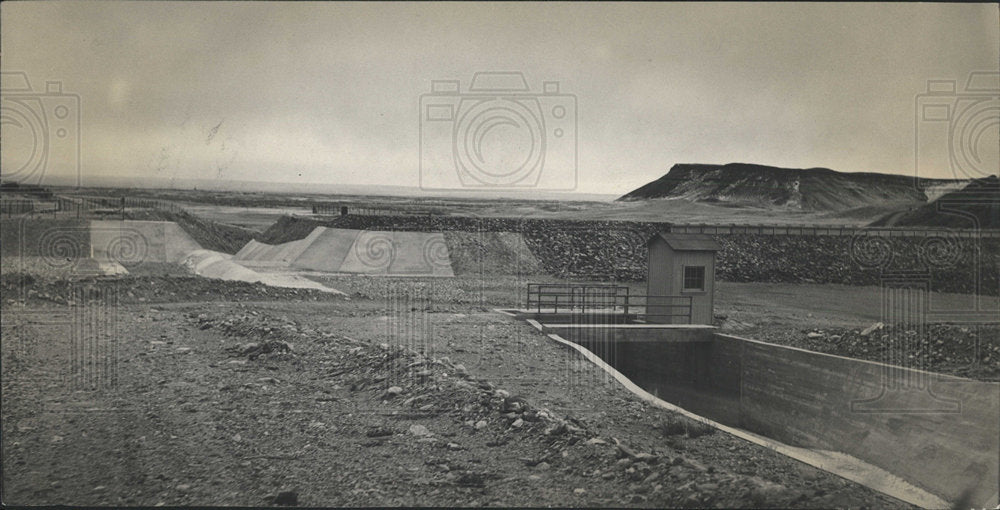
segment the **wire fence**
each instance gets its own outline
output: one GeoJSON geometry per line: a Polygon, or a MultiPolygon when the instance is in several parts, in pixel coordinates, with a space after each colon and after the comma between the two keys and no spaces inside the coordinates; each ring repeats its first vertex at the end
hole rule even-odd
{"type": "Polygon", "coordinates": [[[72,195],[74,196],[56,196],[49,200],[11,199],[0,200],[0,215],[9,216],[25,214],[51,214],[55,216],[64,216],[68,215],[80,217],[86,214],[97,212],[116,212],[123,213],[127,210],[142,209],[153,209],[178,213],[185,212],[182,207],[173,202],[155,199],[128,197],[101,197],[72,195]]]}
{"type": "Polygon", "coordinates": [[[359,207],[351,205],[337,204],[315,204],[311,207],[314,215],[335,215],[344,216],[348,215],[375,216],[434,216],[433,212],[429,210],[420,210],[404,208],[368,207],[359,207]]]}

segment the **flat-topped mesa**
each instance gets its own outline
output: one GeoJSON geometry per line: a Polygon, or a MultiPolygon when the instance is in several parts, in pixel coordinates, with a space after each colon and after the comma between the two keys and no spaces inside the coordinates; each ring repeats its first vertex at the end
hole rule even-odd
{"type": "Polygon", "coordinates": [[[724,165],[702,164],[678,164],[673,166],[667,174],[620,197],[617,201],[631,201],[657,199],[683,199],[699,202],[720,203],[757,208],[817,211],[835,211],[891,203],[912,203],[916,205],[926,203],[929,199],[922,186],[939,182],[921,179],[919,187],[912,176],[875,173],[844,173],[825,168],[794,169],[742,163],[732,163],[724,165]]]}

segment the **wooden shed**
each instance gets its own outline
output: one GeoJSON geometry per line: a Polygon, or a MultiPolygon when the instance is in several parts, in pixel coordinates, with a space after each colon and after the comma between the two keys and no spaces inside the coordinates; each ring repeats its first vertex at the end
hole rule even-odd
{"type": "Polygon", "coordinates": [[[706,234],[694,234],[661,232],[648,239],[647,311],[646,316],[648,322],[671,324],[712,324],[713,320],[716,253],[722,249],[720,244],[706,234]]]}

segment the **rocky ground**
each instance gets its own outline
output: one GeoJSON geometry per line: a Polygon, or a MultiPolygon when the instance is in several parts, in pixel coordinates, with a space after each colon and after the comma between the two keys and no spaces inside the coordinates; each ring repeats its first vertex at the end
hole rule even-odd
{"type": "Polygon", "coordinates": [[[885,363],[894,365],[986,381],[1000,381],[1000,325],[984,325],[926,324],[921,327],[905,324],[888,325],[877,322],[866,328],[816,328],[795,329],[749,326],[723,322],[723,330],[735,330],[738,335],[774,343],[793,346],[813,351],[885,363]]]}
{"type": "Polygon", "coordinates": [[[87,299],[101,294],[99,282],[75,302],[64,284],[4,278],[3,317],[3,501],[9,504],[141,505],[483,506],[804,507],[892,507],[904,505],[873,491],[639,401],[589,363],[527,325],[470,304],[446,306],[410,291],[374,298],[331,299],[318,292],[266,289],[247,284],[178,282],[170,278],[141,277],[128,280],[115,305],[87,299]],[[90,328],[76,325],[73,310],[101,318],[90,328]],[[22,291],[26,301],[8,297],[11,289],[22,291]]]}

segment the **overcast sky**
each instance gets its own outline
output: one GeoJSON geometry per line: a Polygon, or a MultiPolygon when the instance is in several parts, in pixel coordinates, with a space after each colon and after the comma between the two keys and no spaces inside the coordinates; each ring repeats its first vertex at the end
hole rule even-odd
{"type": "MultiPolygon", "coordinates": [[[[531,91],[542,92],[544,81],[559,81],[560,93],[576,96],[577,121],[556,120],[545,110],[545,172],[570,179],[568,136],[576,131],[578,191],[594,193],[623,193],[663,174],[675,163],[751,162],[778,166],[914,174],[915,97],[926,90],[928,79],[955,79],[960,92],[970,71],[997,71],[1000,49],[998,6],[986,4],[601,4],[331,3],[3,2],[1,31],[4,78],[3,177],[32,172],[39,153],[49,154],[44,171],[57,176],[74,170],[63,161],[75,145],[72,111],[62,133],[54,109],[70,100],[50,93],[39,102],[12,103],[11,72],[24,72],[35,90],[45,91],[46,81],[62,81],[62,92],[79,96],[81,173],[85,175],[108,175],[420,186],[420,96],[431,91],[431,80],[461,80],[461,96],[476,71],[523,71],[531,91]],[[33,132],[21,117],[25,111],[45,110],[47,121],[33,132]],[[561,121],[566,127],[562,144],[549,132],[561,121]],[[47,146],[33,156],[26,147],[47,146]],[[37,144],[39,128],[50,136],[37,144]]],[[[491,133],[531,153],[513,125],[491,133]]],[[[988,128],[973,143],[995,148],[995,123],[979,121],[988,128]]],[[[952,169],[942,165],[930,177],[953,177],[952,169]]],[[[542,111],[561,98],[542,98],[542,111]]]]}

